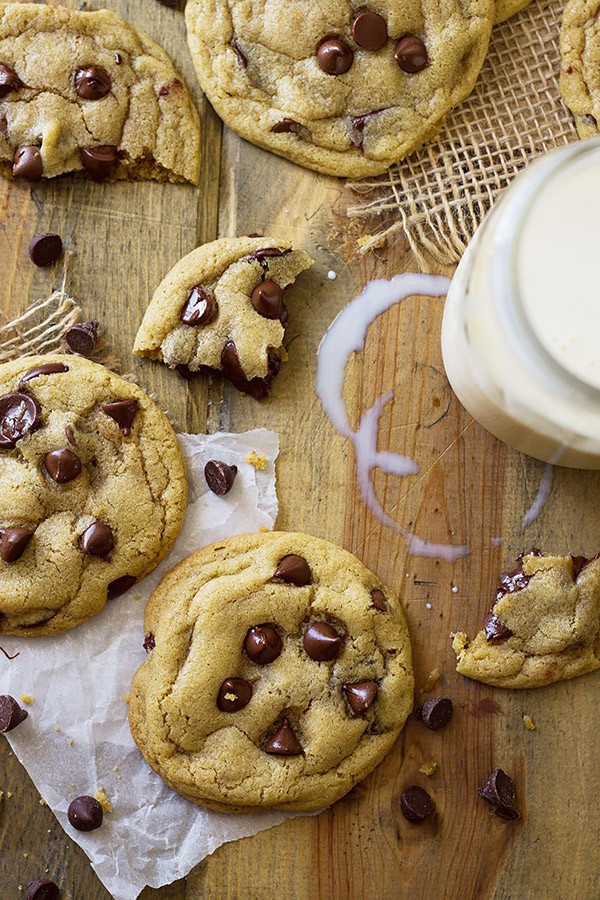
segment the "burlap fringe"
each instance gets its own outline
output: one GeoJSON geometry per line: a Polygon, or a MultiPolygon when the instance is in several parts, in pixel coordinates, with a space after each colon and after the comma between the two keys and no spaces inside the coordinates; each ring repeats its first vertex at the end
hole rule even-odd
{"type": "Polygon", "coordinates": [[[51,294],[48,298],[39,300],[30,305],[22,315],[0,327],[0,364],[21,356],[42,354],[55,351],[60,349],[66,332],[79,318],[81,310],[73,298],[68,295],[63,286],[51,294]]]}

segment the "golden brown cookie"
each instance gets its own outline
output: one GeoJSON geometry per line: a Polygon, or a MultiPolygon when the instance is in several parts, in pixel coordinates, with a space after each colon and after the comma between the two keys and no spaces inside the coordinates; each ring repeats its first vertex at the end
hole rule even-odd
{"type": "Polygon", "coordinates": [[[561,57],[560,92],[565,102],[575,117],[575,121],[580,137],[587,138],[599,133],[600,111],[600,0],[570,0],[565,7],[562,20],[560,40],[561,57]]]}

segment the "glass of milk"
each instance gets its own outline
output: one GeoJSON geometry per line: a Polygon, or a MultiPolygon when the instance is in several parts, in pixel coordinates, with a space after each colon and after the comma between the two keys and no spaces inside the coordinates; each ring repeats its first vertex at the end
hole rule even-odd
{"type": "Polygon", "coordinates": [[[595,138],[549,153],[519,174],[478,230],[459,265],[447,295],[442,328],[442,354],[448,378],[461,403],[491,433],[514,448],[539,459],[577,468],[600,469],[600,138],[595,138]]]}

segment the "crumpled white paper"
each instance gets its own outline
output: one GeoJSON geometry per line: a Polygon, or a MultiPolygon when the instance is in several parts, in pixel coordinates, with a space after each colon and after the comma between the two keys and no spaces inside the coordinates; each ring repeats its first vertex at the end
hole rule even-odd
{"type": "Polygon", "coordinates": [[[264,428],[241,434],[179,435],[188,466],[191,499],[184,526],[173,551],[153,573],[119,599],[110,602],[102,613],[72,631],[53,637],[25,639],[2,637],[1,644],[8,654],[20,653],[12,662],[0,655],[0,693],[33,695],[28,718],[7,736],[14,751],[64,829],[86,852],[99,878],[117,900],[134,900],[146,885],[158,887],[182,877],[220,845],[278,824],[293,814],[274,812],[244,815],[222,814],[200,808],[170,790],[143,760],[129,733],[126,700],[134,671],[143,661],[143,617],[146,601],[166,571],[196,548],[231,535],[273,527],[277,512],[274,463],[278,452],[278,436],[264,428]],[[105,816],[102,827],[88,834],[74,830],[67,820],[67,807],[75,796],[94,793],[103,786],[114,810],[105,816]],[[223,498],[209,492],[203,474],[205,464],[211,457],[239,466],[233,489],[223,498]],[[259,471],[245,461],[251,450],[266,454],[268,468],[259,471]]]}

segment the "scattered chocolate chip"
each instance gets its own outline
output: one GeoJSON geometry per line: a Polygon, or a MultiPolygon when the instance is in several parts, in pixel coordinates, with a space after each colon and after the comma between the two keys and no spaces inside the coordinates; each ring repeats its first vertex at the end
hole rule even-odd
{"type": "Polygon", "coordinates": [[[69,371],[69,367],[62,363],[46,363],[34,368],[30,370],[22,377],[21,382],[23,384],[37,377],[44,375],[64,373],[69,371]]]}
{"type": "Polygon", "coordinates": [[[36,400],[32,395],[20,392],[16,392],[0,397],[0,449],[13,449],[17,442],[41,426],[41,410],[36,400]]]}
{"type": "Polygon", "coordinates": [[[372,51],[376,51],[382,48],[386,44],[388,37],[388,33],[386,20],[376,12],[365,10],[358,13],[355,17],[352,24],[352,33],[357,44],[364,49],[372,51]]]}
{"type": "Polygon", "coordinates": [[[266,247],[264,248],[260,248],[251,253],[248,258],[257,260],[262,265],[266,263],[266,259],[280,257],[291,253],[291,249],[282,249],[275,247],[266,247]]]}
{"type": "Polygon", "coordinates": [[[490,612],[484,617],[484,628],[487,642],[500,642],[506,640],[512,636],[513,633],[494,613],[490,612]]]}
{"type": "Polygon", "coordinates": [[[72,351],[80,355],[87,357],[92,355],[98,343],[98,330],[99,324],[97,320],[93,320],[89,322],[77,323],[71,326],[67,331],[65,335],[65,339],[67,344],[72,351]]]}
{"type": "Polygon", "coordinates": [[[0,556],[5,562],[10,563],[17,561],[22,555],[26,548],[33,534],[33,531],[20,527],[14,527],[12,528],[0,528],[0,556]]]}
{"type": "Polygon", "coordinates": [[[145,638],[142,646],[147,653],[151,651],[155,648],[155,636],[151,633],[144,637],[145,638]]]}
{"type": "Polygon", "coordinates": [[[437,731],[445,727],[451,720],[453,713],[453,705],[451,700],[446,697],[435,697],[424,702],[417,711],[418,717],[421,718],[426,727],[433,731],[437,731]]]}
{"type": "Polygon", "coordinates": [[[119,52],[115,52],[114,56],[115,64],[119,66],[122,62],[122,56],[119,52]]]}
{"type": "Polygon", "coordinates": [[[112,84],[111,78],[108,72],[100,66],[90,66],[88,67],[76,68],[74,72],[74,87],[76,92],[79,97],[85,100],[95,101],[103,98],[109,94],[111,90],[112,84]]]}
{"type": "Polygon", "coordinates": [[[25,895],[25,900],[59,900],[60,896],[60,890],[54,882],[47,880],[40,880],[28,883],[25,895]]]}
{"type": "Polygon", "coordinates": [[[244,647],[247,655],[254,662],[261,665],[265,665],[271,663],[280,655],[282,648],[282,641],[278,632],[271,625],[263,624],[249,629],[245,638],[244,647]]]}
{"type": "Polygon", "coordinates": [[[82,465],[78,456],[67,448],[63,448],[48,452],[45,457],[45,467],[48,474],[54,481],[60,484],[68,483],[78,477],[82,470],[82,465]]]}
{"type": "Polygon", "coordinates": [[[273,353],[269,354],[268,366],[269,370],[268,375],[263,378],[255,377],[249,380],[244,374],[234,341],[228,341],[223,348],[221,355],[221,368],[224,376],[241,392],[249,395],[258,400],[267,396],[271,388],[272,381],[278,372],[281,364],[280,359],[273,353]]]}
{"type": "Polygon", "coordinates": [[[135,585],[137,578],[131,575],[124,575],[110,582],[107,589],[107,599],[110,600],[119,597],[135,585]]]}
{"type": "Polygon", "coordinates": [[[23,178],[31,182],[36,182],[41,180],[43,173],[43,163],[39,146],[29,145],[19,147],[15,152],[12,169],[13,176],[17,178],[23,178]]]}
{"type": "Polygon", "coordinates": [[[272,320],[280,318],[284,304],[284,289],[271,279],[266,279],[255,287],[251,295],[251,301],[254,308],[259,314],[265,318],[272,320]]]}
{"type": "Polygon", "coordinates": [[[303,636],[303,646],[308,656],[317,661],[328,661],[333,659],[338,656],[342,639],[334,627],[325,622],[312,622],[306,629],[303,636]]]}
{"type": "Polygon", "coordinates": [[[83,832],[88,832],[97,829],[102,825],[103,817],[103,810],[101,805],[97,799],[88,795],[83,795],[73,800],[69,805],[67,814],[70,824],[76,829],[83,832]]]}
{"type": "Polygon", "coordinates": [[[335,38],[329,38],[321,43],[316,54],[318,64],[322,71],[329,75],[336,76],[346,73],[352,66],[354,55],[352,50],[343,40],[335,38]]]}
{"type": "Polygon", "coordinates": [[[28,714],[27,711],[21,708],[16,699],[9,695],[0,695],[0,733],[6,733],[11,731],[27,718],[28,714]]]}
{"type": "Polygon", "coordinates": [[[379,611],[383,612],[387,611],[387,606],[384,595],[382,591],[378,589],[371,590],[372,607],[379,611]]]}
{"type": "Polygon", "coordinates": [[[270,129],[271,133],[293,133],[299,135],[305,128],[298,122],[290,118],[284,118],[273,125],[270,129]]]}
{"type": "Polygon", "coordinates": [[[117,147],[110,145],[101,145],[94,147],[80,148],[79,153],[81,163],[88,174],[95,182],[103,182],[111,176],[118,162],[119,158],[117,147]]]}
{"type": "Polygon", "coordinates": [[[482,788],[478,789],[478,795],[496,807],[509,808],[513,806],[515,801],[516,795],[514,783],[510,777],[501,769],[497,767],[490,775],[486,783],[482,788]]]}
{"type": "Polygon", "coordinates": [[[299,587],[309,585],[312,581],[312,574],[309,566],[307,560],[303,557],[296,554],[290,554],[283,557],[279,562],[273,577],[281,580],[285,582],[299,587]]]}
{"type": "Polygon", "coordinates": [[[51,265],[58,260],[63,251],[63,244],[60,236],[53,233],[39,233],[34,235],[30,243],[28,251],[30,257],[36,266],[41,267],[45,267],[51,265]]]}
{"type": "Polygon", "coordinates": [[[139,408],[139,402],[135,399],[129,400],[120,400],[107,402],[101,405],[103,412],[115,421],[121,429],[125,437],[130,434],[132,425],[139,408]]]}
{"type": "Polygon", "coordinates": [[[13,69],[3,64],[0,64],[0,99],[5,98],[10,92],[18,90],[25,86],[13,69]]]}
{"type": "Polygon", "coordinates": [[[86,554],[104,558],[109,555],[114,546],[114,538],[112,530],[107,524],[101,521],[96,521],[86,529],[80,537],[79,544],[82,551],[86,554]]]}
{"type": "Polygon", "coordinates": [[[182,310],[180,318],[184,324],[197,327],[207,324],[215,318],[218,309],[217,302],[209,290],[199,285],[195,285],[192,289],[182,310]]]}
{"type": "Polygon", "coordinates": [[[216,495],[223,496],[227,494],[232,488],[237,471],[237,465],[230,466],[222,461],[218,460],[209,460],[205,466],[204,472],[205,480],[210,490],[216,495]]]}
{"type": "Polygon", "coordinates": [[[418,786],[410,786],[401,794],[400,801],[401,811],[406,819],[412,822],[422,822],[435,812],[435,806],[433,800],[425,790],[418,786]]]}
{"type": "Polygon", "coordinates": [[[237,57],[240,64],[243,68],[247,68],[247,59],[240,46],[236,38],[231,38],[230,45],[237,57]]]}
{"type": "Polygon", "coordinates": [[[352,710],[357,716],[362,715],[373,703],[377,697],[378,689],[377,683],[373,681],[368,681],[351,684],[343,684],[343,689],[352,710]]]}
{"type": "Polygon", "coordinates": [[[237,712],[246,706],[250,701],[253,691],[251,684],[250,684],[242,678],[227,678],[222,684],[219,690],[217,701],[217,705],[220,710],[226,712],[237,712]]]}
{"type": "Polygon", "coordinates": [[[423,41],[418,36],[409,34],[403,37],[397,42],[394,54],[394,58],[402,70],[411,74],[417,73],[426,68],[429,62],[428,57],[427,50],[423,41]]]}
{"type": "Polygon", "coordinates": [[[292,729],[288,718],[284,718],[282,724],[265,745],[265,752],[272,754],[289,756],[302,754],[302,747],[292,729]]]}

